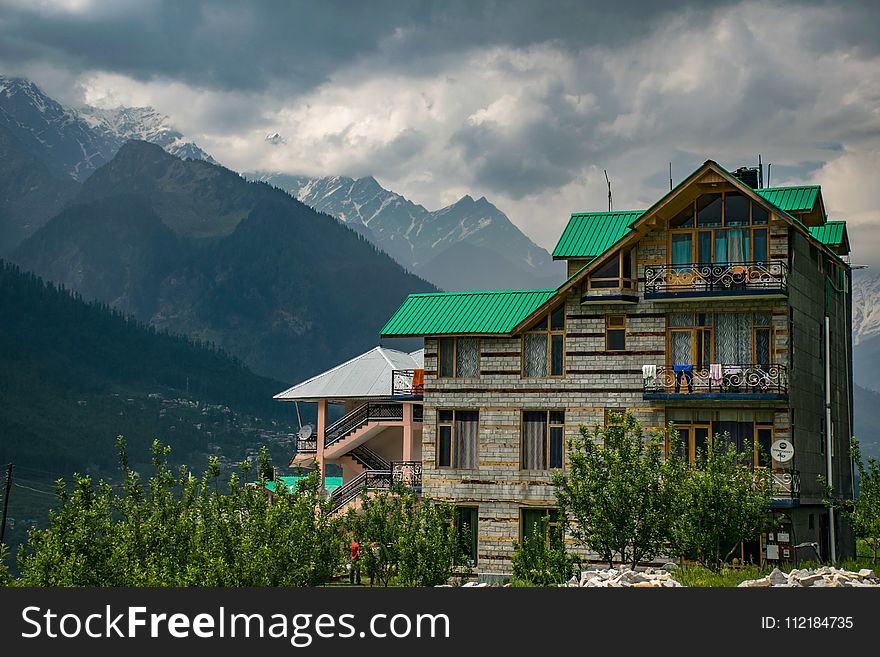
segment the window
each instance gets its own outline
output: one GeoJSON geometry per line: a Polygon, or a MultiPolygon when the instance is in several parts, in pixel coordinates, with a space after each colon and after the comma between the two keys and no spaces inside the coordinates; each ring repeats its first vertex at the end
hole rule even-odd
{"type": "Polygon", "coordinates": [[[667,317],[667,355],[668,365],[693,365],[695,370],[704,370],[712,363],[743,366],[754,364],[768,366],[773,363],[774,333],[771,313],[669,313],[667,317]]]}
{"type": "Polygon", "coordinates": [[[615,252],[611,257],[590,274],[589,281],[589,289],[614,288],[635,289],[637,282],[634,266],[633,250],[615,252]]]}
{"type": "Polygon", "coordinates": [[[476,565],[477,561],[478,531],[478,508],[469,506],[457,506],[455,509],[455,523],[456,533],[462,555],[473,565],[476,565]]]}
{"type": "Polygon", "coordinates": [[[606,315],[606,351],[624,351],[626,348],[626,315],[606,315]]]}
{"type": "Polygon", "coordinates": [[[478,460],[478,411],[462,410],[438,410],[436,457],[437,468],[476,469],[478,460]]]}
{"type": "Polygon", "coordinates": [[[542,411],[524,411],[522,415],[521,450],[521,468],[543,470],[563,467],[564,437],[564,428],[565,422],[564,411],[540,410],[542,411]]]}
{"type": "Polygon", "coordinates": [[[531,537],[543,530],[545,539],[550,544],[555,547],[558,541],[563,538],[559,531],[560,514],[558,509],[538,509],[524,508],[520,510],[520,535],[521,541],[525,541],[527,537],[531,537]]]}
{"type": "Polygon", "coordinates": [[[759,263],[768,261],[768,213],[764,208],[738,192],[703,194],[670,221],[669,262],[675,268],[672,273],[683,273],[690,270],[693,264],[735,264],[741,266],[747,263],[759,263]]]}
{"type": "Polygon", "coordinates": [[[748,450],[747,462],[752,466],[765,467],[773,463],[769,456],[772,443],[774,439],[773,412],[728,410],[718,411],[677,409],[669,412],[669,419],[674,425],[677,437],[674,433],[667,448],[670,453],[674,450],[692,465],[701,453],[705,454],[714,437],[729,434],[730,445],[745,454],[748,450]]]}
{"type": "Polygon", "coordinates": [[[527,377],[540,377],[564,375],[565,308],[562,304],[544,317],[523,336],[522,376],[527,377]]]}
{"type": "Polygon", "coordinates": [[[479,375],[479,339],[471,337],[440,337],[439,342],[439,377],[475,377],[479,375]]]}

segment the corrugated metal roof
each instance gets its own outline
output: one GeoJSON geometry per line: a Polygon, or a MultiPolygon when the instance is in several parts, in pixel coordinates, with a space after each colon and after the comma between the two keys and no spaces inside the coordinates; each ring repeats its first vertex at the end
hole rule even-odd
{"type": "Polygon", "coordinates": [[[423,367],[423,349],[410,353],[380,347],[376,347],[371,350],[292,387],[273,398],[288,401],[355,398],[388,398],[392,394],[392,370],[419,369],[423,367]]]}
{"type": "Polygon", "coordinates": [[[555,289],[536,290],[516,290],[414,294],[409,296],[381,331],[382,337],[467,334],[509,334],[518,323],[556,293],[555,289]]]}
{"type": "Polygon", "coordinates": [[[807,186],[796,186],[758,189],[753,190],[758,194],[777,207],[787,212],[810,211],[814,206],[820,191],[820,186],[816,185],[811,185],[807,186]]]}
{"type": "Polygon", "coordinates": [[[846,223],[843,221],[830,221],[822,225],[809,227],[810,233],[818,240],[824,244],[831,246],[839,246],[843,244],[846,238],[846,223]]]}
{"type": "Polygon", "coordinates": [[[640,217],[645,211],[634,211],[573,213],[552,254],[554,258],[567,258],[594,257],[600,255],[606,251],[617,241],[630,231],[630,225],[640,217]]]}

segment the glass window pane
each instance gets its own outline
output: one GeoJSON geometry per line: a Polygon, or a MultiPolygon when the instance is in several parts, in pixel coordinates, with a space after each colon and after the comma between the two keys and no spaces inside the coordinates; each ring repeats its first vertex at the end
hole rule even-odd
{"type": "Polygon", "coordinates": [[[768,256],[767,233],[767,229],[753,230],[754,246],[753,260],[757,262],[767,262],[769,258],[768,256]]]}
{"type": "Polygon", "coordinates": [[[694,427],[694,436],[695,458],[698,453],[706,454],[708,449],[709,437],[709,429],[706,427],[694,427]]]}
{"type": "Polygon", "coordinates": [[[669,313],[667,316],[668,325],[671,327],[689,327],[694,325],[694,313],[669,313]]]}
{"type": "Polygon", "coordinates": [[[454,338],[448,337],[444,337],[439,339],[439,377],[450,377],[454,376],[455,355],[454,346],[454,338]]]}
{"type": "Polygon", "coordinates": [[[565,411],[550,411],[549,416],[551,425],[563,425],[565,422],[565,411]]]}
{"type": "Polygon", "coordinates": [[[453,419],[453,411],[449,410],[438,410],[438,421],[442,423],[451,423],[453,419]]]}
{"type": "Polygon", "coordinates": [[[688,459],[689,457],[690,429],[683,427],[676,427],[678,435],[678,439],[676,444],[678,456],[684,459],[688,459]]]}
{"type": "Polygon", "coordinates": [[[691,331],[674,331],[671,335],[672,357],[672,364],[692,364],[692,335],[691,331]]]}
{"type": "Polygon", "coordinates": [[[607,350],[612,351],[620,351],[625,350],[625,330],[621,329],[610,329],[606,331],[607,339],[607,350]]]}
{"type": "MultiPolygon", "coordinates": [[[[671,238],[672,244],[672,256],[671,265],[683,265],[682,271],[688,270],[692,262],[692,233],[674,233],[671,238]]],[[[675,273],[681,273],[677,269],[675,273]]]]}
{"type": "Polygon", "coordinates": [[[670,228],[686,228],[693,227],[694,211],[692,203],[670,221],[670,228]]]}
{"type": "Polygon", "coordinates": [[[752,207],[752,223],[756,225],[764,225],[768,223],[769,216],[766,210],[761,206],[753,202],[752,207]]]}
{"type": "Polygon", "coordinates": [[[549,468],[562,468],[563,441],[563,429],[560,427],[550,427],[550,441],[549,468]]]}
{"type": "Polygon", "coordinates": [[[715,246],[714,263],[726,263],[730,261],[728,254],[728,237],[729,231],[725,230],[718,230],[715,234],[715,246]]]}
{"type": "Polygon", "coordinates": [[[757,431],[758,435],[758,462],[759,466],[769,466],[771,461],[770,452],[773,434],[772,429],[768,427],[759,427],[757,431]]]}
{"type": "Polygon", "coordinates": [[[565,309],[564,304],[556,309],[551,313],[550,322],[550,326],[551,330],[564,330],[565,309]]]}
{"type": "Polygon", "coordinates": [[[619,260],[616,253],[612,258],[595,270],[590,276],[594,278],[619,278],[619,260]]]}
{"type": "Polygon", "coordinates": [[[548,342],[546,333],[527,333],[524,337],[524,352],[523,356],[524,360],[524,376],[535,377],[543,377],[547,375],[547,346],[548,342]]]}
{"type": "Polygon", "coordinates": [[[475,377],[479,375],[479,338],[458,338],[456,358],[456,376],[461,377],[475,377]]]}
{"type": "Polygon", "coordinates": [[[712,262],[712,231],[701,231],[698,235],[698,262],[704,264],[708,264],[712,262]]]}
{"type": "Polygon", "coordinates": [[[755,355],[757,364],[766,366],[770,364],[770,328],[760,328],[755,330],[755,355]]]}
{"type": "Polygon", "coordinates": [[[722,214],[722,196],[719,192],[715,194],[706,194],[697,199],[697,225],[701,227],[720,226],[722,214]]]}
{"type": "Polygon", "coordinates": [[[564,335],[551,335],[551,375],[555,376],[559,376],[563,375],[564,365],[564,335]]]}
{"type": "Polygon", "coordinates": [[[440,426],[438,429],[438,447],[437,464],[441,467],[447,467],[451,466],[451,426],[440,426]]]}
{"type": "Polygon", "coordinates": [[[725,216],[724,220],[726,226],[744,226],[749,224],[749,210],[750,200],[741,194],[735,192],[725,193],[724,200],[725,216]]]}

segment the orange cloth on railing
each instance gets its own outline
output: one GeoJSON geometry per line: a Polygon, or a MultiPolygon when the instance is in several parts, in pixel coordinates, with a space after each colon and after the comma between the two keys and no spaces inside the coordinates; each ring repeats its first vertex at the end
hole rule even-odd
{"type": "Polygon", "coordinates": [[[413,373],[413,377],[412,388],[413,394],[422,394],[424,386],[424,369],[415,369],[413,373]]]}

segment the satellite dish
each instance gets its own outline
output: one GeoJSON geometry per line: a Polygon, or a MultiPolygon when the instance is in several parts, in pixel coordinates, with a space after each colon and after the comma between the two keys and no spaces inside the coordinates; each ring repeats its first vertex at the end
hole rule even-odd
{"type": "Polygon", "coordinates": [[[313,434],[313,428],[310,424],[306,424],[301,427],[298,432],[298,438],[304,441],[309,439],[313,434]]]}

